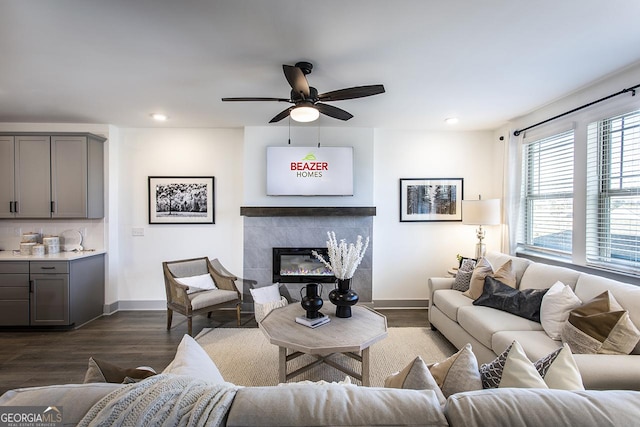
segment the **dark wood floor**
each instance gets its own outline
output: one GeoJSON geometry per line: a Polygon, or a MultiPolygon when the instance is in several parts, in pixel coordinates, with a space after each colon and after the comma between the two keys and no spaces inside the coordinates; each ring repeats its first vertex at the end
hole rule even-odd
{"type": "MultiPolygon", "coordinates": [[[[182,315],[174,314],[173,329],[166,331],[166,313],[162,311],[125,311],[99,318],[77,329],[65,331],[0,331],[0,394],[14,388],[67,383],[81,383],[84,378],[89,357],[100,358],[122,367],[150,366],[159,372],[165,368],[173,358],[178,344],[187,330],[186,320],[182,315]]],[[[427,327],[428,323],[427,310],[387,310],[378,310],[385,315],[390,327],[427,327]]],[[[217,311],[211,317],[199,316],[194,318],[193,327],[194,337],[202,328],[221,327],[237,327],[234,311],[217,311]]],[[[252,328],[258,327],[252,314],[247,313],[242,315],[241,327],[252,328]]]]}

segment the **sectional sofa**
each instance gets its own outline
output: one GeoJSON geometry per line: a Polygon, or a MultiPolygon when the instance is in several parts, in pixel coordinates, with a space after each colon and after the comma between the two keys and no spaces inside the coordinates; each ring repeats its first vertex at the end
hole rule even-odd
{"type": "MultiPolygon", "coordinates": [[[[488,363],[504,350],[515,340],[521,344],[529,359],[537,360],[561,346],[562,342],[550,338],[545,332],[541,324],[494,308],[474,305],[472,299],[453,289],[454,278],[448,277],[428,279],[429,293],[429,319],[431,326],[439,331],[458,349],[470,343],[479,363],[488,363]]],[[[640,287],[563,267],[555,266],[490,251],[486,256],[495,270],[510,260],[516,277],[516,288],[520,290],[531,289],[547,289],[559,281],[570,287],[582,302],[587,302],[608,289],[621,306],[628,311],[631,321],[640,329],[640,287]]],[[[605,390],[617,389],[640,390],[640,342],[629,355],[595,354],[574,354],[585,388],[605,390]]]]}

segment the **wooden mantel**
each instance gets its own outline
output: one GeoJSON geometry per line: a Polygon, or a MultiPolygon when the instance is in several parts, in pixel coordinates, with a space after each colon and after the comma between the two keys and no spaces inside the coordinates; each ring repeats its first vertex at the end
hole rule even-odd
{"type": "Polygon", "coordinates": [[[244,206],[240,208],[240,216],[255,217],[268,217],[291,216],[376,216],[376,207],[258,207],[244,206]]]}

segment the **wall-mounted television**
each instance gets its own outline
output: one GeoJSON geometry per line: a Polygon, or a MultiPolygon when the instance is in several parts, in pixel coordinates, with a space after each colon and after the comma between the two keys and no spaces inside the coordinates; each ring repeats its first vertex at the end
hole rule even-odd
{"type": "Polygon", "coordinates": [[[267,147],[267,195],[272,196],[353,196],[353,147],[298,147],[282,146],[280,147],[267,147]]]}

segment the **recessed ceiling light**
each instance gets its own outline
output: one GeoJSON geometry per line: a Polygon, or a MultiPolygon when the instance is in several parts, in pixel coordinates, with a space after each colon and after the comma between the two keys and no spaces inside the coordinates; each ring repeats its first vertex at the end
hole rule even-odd
{"type": "Polygon", "coordinates": [[[168,118],[168,116],[164,114],[160,113],[155,113],[151,114],[151,116],[154,120],[159,121],[166,121],[168,118]]]}
{"type": "Polygon", "coordinates": [[[450,117],[445,119],[445,123],[450,125],[457,124],[459,120],[458,119],[457,117],[450,117]]]}

